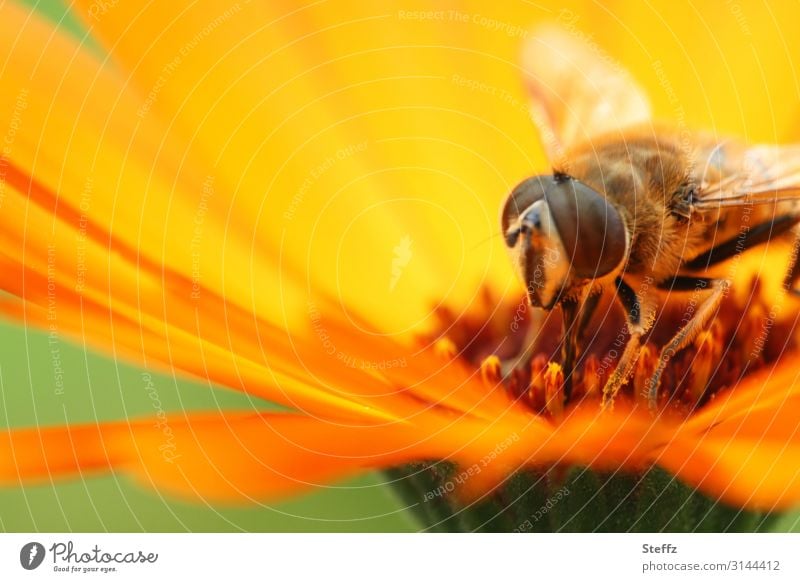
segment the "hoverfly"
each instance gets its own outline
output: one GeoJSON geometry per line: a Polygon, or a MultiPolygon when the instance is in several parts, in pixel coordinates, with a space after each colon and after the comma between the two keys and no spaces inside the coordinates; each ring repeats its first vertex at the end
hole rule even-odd
{"type": "Polygon", "coordinates": [[[560,306],[563,316],[562,359],[565,378],[565,399],[569,398],[579,340],[603,293],[612,291],[624,310],[629,334],[627,344],[604,388],[603,405],[608,406],[631,373],[646,335],[653,325],[660,291],[696,292],[701,296],[696,308],[662,349],[656,369],[647,383],[647,399],[652,409],[656,406],[660,379],[671,356],[692,342],[714,314],[732,282],[710,276],[708,269],[779,236],[794,236],[794,250],[783,285],[793,291],[800,275],[797,253],[800,237],[800,146],[747,145],[708,134],[687,134],[653,122],[645,94],[628,75],[592,47],[557,29],[543,29],[528,39],[523,56],[532,114],[554,172],[523,180],[509,195],[502,210],[501,229],[513,260],[526,285],[530,305],[547,310],[560,306]]]}

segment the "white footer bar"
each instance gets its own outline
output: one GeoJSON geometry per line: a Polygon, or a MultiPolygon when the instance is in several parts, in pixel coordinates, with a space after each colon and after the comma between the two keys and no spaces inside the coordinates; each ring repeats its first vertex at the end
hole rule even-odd
{"type": "Polygon", "coordinates": [[[178,576],[195,575],[205,580],[318,580],[331,581],[488,580],[572,580],[585,575],[587,580],[800,580],[800,536],[794,534],[323,534],[1,534],[0,539],[0,580],[179,580],[178,576]]]}

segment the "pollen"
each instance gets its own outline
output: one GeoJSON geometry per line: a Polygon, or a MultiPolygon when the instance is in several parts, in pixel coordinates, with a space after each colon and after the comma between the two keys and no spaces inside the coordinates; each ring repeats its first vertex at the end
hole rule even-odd
{"type": "Polygon", "coordinates": [[[450,339],[446,337],[437,340],[434,345],[434,351],[437,355],[446,360],[451,360],[455,358],[459,352],[457,345],[450,339]]]}

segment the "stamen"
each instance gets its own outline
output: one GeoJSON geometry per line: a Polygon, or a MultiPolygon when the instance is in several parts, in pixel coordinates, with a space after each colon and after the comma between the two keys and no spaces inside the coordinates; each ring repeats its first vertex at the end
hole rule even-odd
{"type": "MultiPolygon", "coordinates": [[[[488,389],[503,388],[513,400],[523,402],[535,413],[557,418],[570,406],[597,404],[601,408],[604,386],[613,373],[629,342],[624,315],[614,304],[613,296],[602,296],[599,310],[608,316],[590,320],[584,334],[591,342],[580,345],[577,356],[582,363],[577,368],[570,401],[564,402],[564,372],[560,365],[547,363],[558,359],[561,348],[561,321],[531,308],[523,296],[500,301],[485,290],[472,311],[459,315],[444,308],[438,309],[440,328],[448,333],[428,338],[436,355],[447,360],[462,359],[476,369],[488,389]]],[[[724,300],[715,316],[713,327],[700,333],[689,347],[675,354],[667,361],[661,377],[657,408],[668,406],[676,412],[687,414],[712,400],[717,392],[733,387],[747,374],[783,356],[787,350],[796,350],[800,340],[800,330],[792,318],[773,315],[773,307],[758,295],[763,283],[756,277],[754,291],[746,297],[732,293],[724,300]],[[779,337],[789,341],[773,341],[779,337]]],[[[650,408],[650,380],[658,367],[660,350],[686,322],[686,311],[665,303],[645,346],[636,349],[636,363],[630,377],[621,387],[618,397],[650,408]]]]}
{"type": "Polygon", "coordinates": [[[519,368],[515,368],[511,370],[510,377],[508,380],[508,391],[515,400],[526,394],[528,382],[523,370],[519,368]]]}
{"type": "Polygon", "coordinates": [[[538,354],[531,363],[531,377],[528,392],[528,398],[531,405],[534,410],[539,411],[545,410],[547,398],[546,396],[544,375],[547,367],[547,358],[542,354],[538,354]]]}
{"type": "Polygon", "coordinates": [[[767,315],[766,310],[760,301],[755,301],[745,311],[737,332],[737,338],[740,343],[740,347],[739,352],[741,360],[745,365],[755,363],[760,357],[765,345],[767,328],[764,324],[767,315]]]}
{"type": "Polygon", "coordinates": [[[632,382],[634,389],[634,397],[636,401],[646,406],[649,405],[650,385],[650,381],[658,365],[658,359],[656,355],[656,350],[649,344],[645,344],[641,349],[640,353],[635,365],[632,382]]]}
{"type": "Polygon", "coordinates": [[[564,407],[564,376],[562,368],[559,363],[549,363],[543,375],[544,383],[544,390],[546,401],[546,408],[552,417],[557,419],[563,417],[564,407]]]}
{"type": "Polygon", "coordinates": [[[501,362],[498,356],[494,355],[490,355],[483,360],[480,367],[481,375],[484,383],[487,387],[492,388],[496,387],[500,383],[502,379],[501,362]]]}
{"type": "Polygon", "coordinates": [[[586,360],[584,364],[582,378],[580,384],[575,387],[579,389],[580,395],[584,398],[600,398],[602,389],[601,380],[599,373],[600,365],[600,360],[595,354],[591,354],[586,360]]]}
{"type": "Polygon", "coordinates": [[[701,332],[695,340],[694,344],[696,352],[691,363],[689,384],[686,389],[685,396],[689,403],[696,405],[703,397],[710,380],[719,363],[722,352],[722,345],[719,337],[718,326],[714,325],[711,330],[701,332]]]}
{"type": "Polygon", "coordinates": [[[450,360],[454,359],[458,353],[458,349],[455,343],[447,337],[444,337],[437,340],[434,345],[434,352],[443,359],[450,360]]]}

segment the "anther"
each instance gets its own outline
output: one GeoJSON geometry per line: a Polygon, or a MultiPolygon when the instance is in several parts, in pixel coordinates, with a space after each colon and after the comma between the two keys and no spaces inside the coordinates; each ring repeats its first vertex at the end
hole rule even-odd
{"type": "Polygon", "coordinates": [[[686,397],[692,405],[697,404],[702,398],[715,369],[719,362],[722,350],[721,341],[713,329],[701,332],[695,340],[694,344],[696,351],[690,367],[690,377],[689,384],[686,390],[686,397]]]}
{"type": "Polygon", "coordinates": [[[564,376],[562,368],[559,363],[549,363],[543,375],[544,383],[544,390],[546,402],[546,408],[552,417],[557,419],[563,416],[564,408],[564,376]]]}
{"type": "Polygon", "coordinates": [[[531,376],[528,391],[528,396],[529,402],[532,408],[537,411],[543,411],[546,405],[545,382],[544,376],[547,365],[547,358],[542,354],[538,354],[532,361],[530,367],[531,376]]]}
{"type": "Polygon", "coordinates": [[[445,359],[450,360],[454,359],[458,353],[458,349],[455,343],[447,337],[444,337],[437,340],[434,345],[434,352],[439,356],[445,359]]]}
{"type": "Polygon", "coordinates": [[[481,376],[485,385],[491,388],[496,386],[501,382],[502,378],[501,362],[498,356],[494,355],[490,355],[481,362],[480,368],[481,376]]]}

